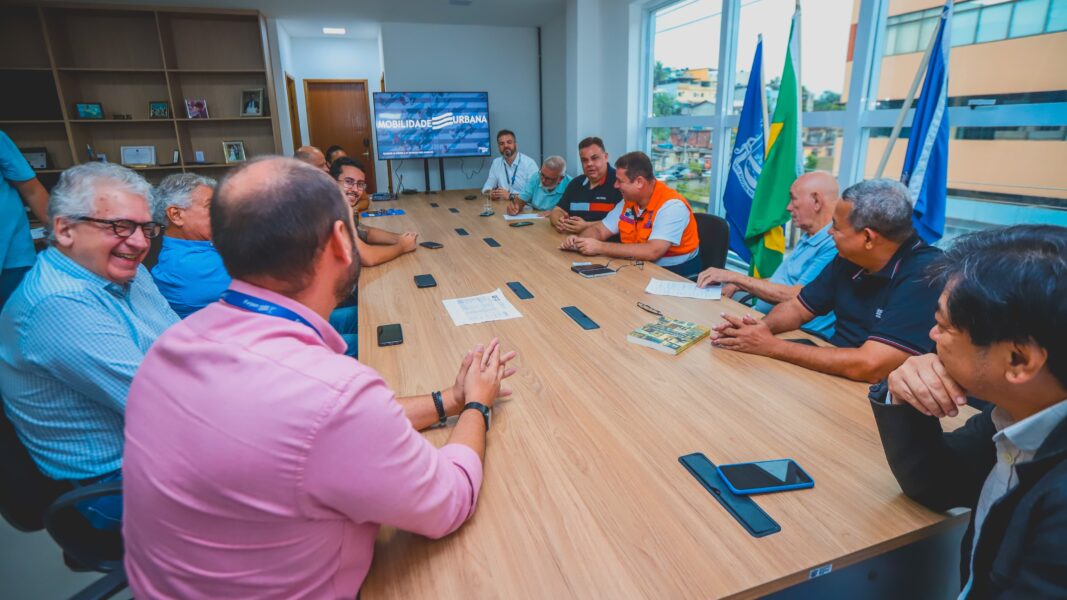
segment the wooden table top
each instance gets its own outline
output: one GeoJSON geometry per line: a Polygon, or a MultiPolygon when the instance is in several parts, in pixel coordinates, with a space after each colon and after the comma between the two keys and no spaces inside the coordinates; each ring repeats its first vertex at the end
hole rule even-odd
{"type": "MultiPolygon", "coordinates": [[[[903,496],[886,463],[864,385],[769,359],[715,348],[705,340],[676,357],[627,342],[628,332],[656,318],[635,305],[640,300],[671,316],[711,326],[721,321],[719,313],[755,313],[738,303],[651,296],[643,291],[650,278],[681,279],[654,265],[624,268],[615,276],[587,280],[570,271],[571,261],[590,259],[556,249],[562,238],[545,219],[520,229],[506,226],[501,202],[494,217],[478,217],[483,200],[465,201],[461,191],[376,203],[374,207],[403,208],[407,215],[365,219],[365,223],[393,231],[418,230],[420,241],[438,241],[442,250],[419,249],[385,265],[363,270],[360,285],[360,360],[376,369],[399,395],[424,394],[451,384],[466,349],[499,335],[506,350],[517,349],[519,372],[509,380],[515,396],[496,405],[476,515],[457,532],[438,542],[386,527],[377,540],[373,566],[362,590],[363,598],[702,598],[762,595],[808,579],[810,569],[832,563],[836,569],[934,534],[952,526],[954,520],[925,509],[903,496]],[[759,496],[756,501],[783,529],[759,540],[750,536],[678,462],[678,456],[701,451],[718,464],[789,457],[795,459],[816,481],[813,489],[759,496]],[[500,287],[523,318],[455,327],[441,300],[487,293],[500,287]],[[396,322],[403,324],[404,344],[377,348],[376,326],[396,322]],[[575,304],[601,327],[585,332],[560,309],[575,304]],[[535,298],[519,301],[505,283],[520,280],[535,298]],[[412,276],[433,273],[439,286],[417,290],[412,276]],[[492,236],[503,246],[491,249],[481,238],[492,236]],[[471,234],[462,238],[453,229],[464,228],[471,234]]],[[[436,446],[445,443],[449,428],[425,433],[436,446]]]]}

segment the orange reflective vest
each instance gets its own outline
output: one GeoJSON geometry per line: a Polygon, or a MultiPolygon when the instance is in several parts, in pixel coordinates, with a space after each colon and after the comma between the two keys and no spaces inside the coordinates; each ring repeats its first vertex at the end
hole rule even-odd
{"type": "Polygon", "coordinates": [[[619,222],[619,231],[620,241],[624,243],[643,243],[648,241],[653,228],[655,218],[663,204],[670,200],[678,200],[684,203],[689,212],[690,217],[679,244],[670,247],[665,256],[669,257],[690,254],[700,246],[696,223],[692,209],[687,200],[679,193],[660,182],[656,180],[650,202],[642,213],[638,214],[639,208],[635,202],[626,201],[619,222]]]}

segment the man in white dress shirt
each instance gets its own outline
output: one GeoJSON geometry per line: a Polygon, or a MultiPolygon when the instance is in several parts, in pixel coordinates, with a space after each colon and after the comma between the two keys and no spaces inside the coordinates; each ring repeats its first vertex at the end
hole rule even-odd
{"type": "Polygon", "coordinates": [[[517,196],[526,189],[530,177],[536,176],[538,169],[538,163],[528,156],[518,152],[516,140],[514,132],[504,129],[498,132],[497,139],[500,156],[493,161],[486,181],[482,189],[482,193],[489,192],[493,201],[508,200],[517,196]]]}

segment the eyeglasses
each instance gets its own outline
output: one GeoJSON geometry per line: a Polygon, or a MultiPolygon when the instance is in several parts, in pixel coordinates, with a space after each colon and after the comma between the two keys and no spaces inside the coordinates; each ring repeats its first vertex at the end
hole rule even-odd
{"type": "Polygon", "coordinates": [[[160,223],[152,221],[146,222],[138,222],[126,219],[101,219],[89,217],[77,217],[76,220],[96,223],[110,226],[116,236],[122,238],[127,238],[133,235],[136,229],[140,228],[145,238],[150,239],[156,238],[162,233],[166,226],[160,223]]]}
{"type": "Polygon", "coordinates": [[[340,180],[340,181],[345,188],[351,188],[355,187],[356,189],[361,191],[366,189],[367,185],[366,181],[358,181],[352,178],[347,177],[340,180]]]}

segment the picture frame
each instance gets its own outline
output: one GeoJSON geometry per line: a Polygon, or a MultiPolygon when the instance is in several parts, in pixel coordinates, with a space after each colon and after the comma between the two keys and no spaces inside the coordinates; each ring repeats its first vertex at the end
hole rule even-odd
{"type": "Polygon", "coordinates": [[[260,117],[264,115],[264,107],[263,103],[264,97],[264,88],[250,89],[242,90],[241,94],[240,117],[260,117]]]}
{"type": "Polygon", "coordinates": [[[149,106],[148,113],[149,119],[172,119],[169,101],[163,100],[160,101],[149,101],[149,106]]]}
{"type": "Polygon", "coordinates": [[[156,151],[155,146],[120,146],[120,164],[129,167],[144,167],[156,165],[156,151]]]}
{"type": "Polygon", "coordinates": [[[208,108],[207,101],[204,99],[185,99],[186,112],[189,119],[210,118],[208,108]]]}
{"type": "Polygon", "coordinates": [[[104,120],[104,112],[101,103],[96,103],[90,102],[88,103],[75,103],[75,114],[77,119],[96,120],[104,120]]]}
{"type": "Polygon", "coordinates": [[[51,163],[46,147],[28,147],[26,148],[20,148],[19,150],[30,166],[35,170],[41,170],[50,168],[51,163]]]}
{"type": "Polygon", "coordinates": [[[232,164],[244,162],[247,160],[243,141],[239,140],[232,141],[222,141],[224,162],[227,164],[232,164]]]}

